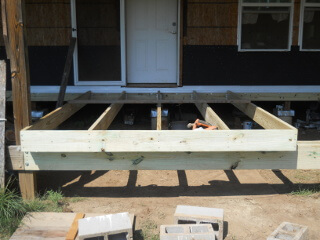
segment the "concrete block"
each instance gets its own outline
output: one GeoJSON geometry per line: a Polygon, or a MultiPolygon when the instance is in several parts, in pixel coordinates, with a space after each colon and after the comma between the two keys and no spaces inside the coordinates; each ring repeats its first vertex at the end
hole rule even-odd
{"type": "Polygon", "coordinates": [[[286,222],[281,223],[279,226],[267,239],[268,240],[308,240],[308,227],[302,225],[286,222]]]}
{"type": "Polygon", "coordinates": [[[160,228],[160,240],[216,240],[216,237],[211,224],[205,224],[201,225],[193,224],[191,225],[162,225],[160,228]]]}
{"type": "Polygon", "coordinates": [[[223,209],[213,208],[200,207],[192,206],[178,205],[175,212],[174,217],[174,224],[211,224],[215,233],[216,237],[217,240],[222,240],[223,238],[223,209]]]}
{"type": "Polygon", "coordinates": [[[83,240],[88,238],[92,238],[99,237],[105,240],[130,240],[133,236],[132,220],[129,215],[126,211],[125,213],[112,214],[101,216],[85,218],[78,221],[78,234],[79,240],[83,240]]]}

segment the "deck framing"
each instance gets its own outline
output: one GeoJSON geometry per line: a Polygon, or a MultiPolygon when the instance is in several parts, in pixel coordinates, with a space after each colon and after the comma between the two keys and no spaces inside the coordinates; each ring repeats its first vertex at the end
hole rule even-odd
{"type": "MultiPolygon", "coordinates": [[[[141,98],[138,94],[129,96],[122,92],[100,116],[88,130],[55,130],[61,123],[69,118],[74,112],[68,111],[68,115],[58,114],[56,110],[39,120],[39,122],[21,131],[21,147],[9,147],[10,156],[9,165],[13,170],[35,171],[50,170],[130,170],[144,169],[167,170],[208,169],[320,169],[320,141],[302,142],[297,142],[297,129],[252,103],[243,101],[237,94],[233,94],[232,103],[265,129],[254,130],[231,130],[205,100],[197,93],[190,94],[188,101],[195,104],[205,120],[218,126],[219,130],[214,131],[162,130],[161,121],[161,115],[157,118],[157,130],[107,130],[110,125],[124,104],[123,100],[135,98],[137,103],[141,98]]],[[[83,106],[92,100],[87,93],[79,98],[82,102],[71,101],[60,108],[62,112],[75,106],[83,106]]],[[[166,96],[158,91],[154,99],[161,102],[166,96]]],[[[157,103],[157,112],[161,113],[162,103],[157,103]]],[[[176,99],[182,99],[177,93],[176,99]]]]}

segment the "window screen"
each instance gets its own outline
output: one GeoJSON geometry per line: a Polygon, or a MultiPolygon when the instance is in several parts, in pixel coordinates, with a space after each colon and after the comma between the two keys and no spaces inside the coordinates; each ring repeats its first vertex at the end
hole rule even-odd
{"type": "Polygon", "coordinates": [[[244,0],[241,9],[240,41],[240,50],[289,50],[291,25],[291,6],[285,6],[288,4],[283,4],[277,5],[277,3],[287,3],[292,4],[287,0],[269,1],[265,5],[266,0],[256,1],[244,0]],[[276,4],[270,4],[274,2],[276,4]]]}

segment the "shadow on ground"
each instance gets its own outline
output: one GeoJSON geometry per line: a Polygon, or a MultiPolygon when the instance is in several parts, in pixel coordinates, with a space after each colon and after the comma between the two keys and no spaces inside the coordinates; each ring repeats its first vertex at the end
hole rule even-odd
{"type": "Polygon", "coordinates": [[[155,185],[143,186],[136,186],[138,171],[132,170],[130,172],[126,186],[116,187],[85,187],[85,185],[106,174],[109,171],[81,172],[40,172],[38,175],[38,186],[41,193],[48,189],[61,189],[66,197],[72,197],[76,196],[83,197],[130,197],[168,197],[191,196],[230,196],[253,195],[260,195],[283,194],[290,193],[294,190],[299,189],[311,189],[316,187],[320,188],[320,184],[294,184],[279,170],[273,170],[274,174],[283,182],[280,184],[270,184],[266,183],[250,184],[241,184],[234,172],[228,169],[224,171],[230,181],[213,180],[208,183],[211,185],[189,186],[185,171],[181,170],[177,171],[178,173],[179,185],[175,186],[159,186],[155,185]]]}

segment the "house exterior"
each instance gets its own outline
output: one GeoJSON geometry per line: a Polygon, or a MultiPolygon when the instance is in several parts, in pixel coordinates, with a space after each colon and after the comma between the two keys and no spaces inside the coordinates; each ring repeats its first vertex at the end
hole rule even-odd
{"type": "MultiPolygon", "coordinates": [[[[78,38],[73,58],[73,62],[67,92],[84,92],[90,90],[94,92],[120,92],[125,90],[133,92],[154,91],[148,88],[159,88],[174,92],[186,92],[192,90],[212,92],[238,91],[273,92],[281,91],[294,92],[319,91],[320,57],[320,3],[316,0],[226,0],[222,1],[214,0],[199,1],[195,0],[64,0],[54,1],[26,0],[27,42],[29,53],[31,92],[53,93],[58,91],[61,81],[71,36],[78,38]]],[[[5,49],[1,48],[1,56],[5,59],[5,49]]]]}
{"type": "Polygon", "coordinates": [[[320,101],[320,4],[319,0],[228,0],[224,1],[210,0],[1,0],[3,40],[0,54],[2,59],[7,59],[8,98],[13,104],[16,145],[9,148],[10,169],[19,171],[20,188],[24,198],[34,198],[36,190],[35,172],[46,170],[132,170],[155,169],[159,170],[212,169],[320,169],[320,141],[298,141],[298,130],[250,101],[320,101]],[[162,130],[162,104],[185,104],[194,104],[205,120],[218,127],[219,131],[162,130]],[[157,130],[107,130],[124,104],[157,104],[157,130]],[[248,130],[230,129],[211,108],[210,103],[231,104],[260,125],[262,129],[248,130]],[[88,130],[57,130],[58,126],[86,105],[99,103],[109,105],[88,130]],[[35,123],[31,122],[31,101],[57,101],[59,92],[59,102],[68,101],[65,105],[58,107],[35,123]],[[67,95],[64,99],[64,79],[67,84],[67,95]],[[71,74],[66,73],[70,66],[71,74]]]}

